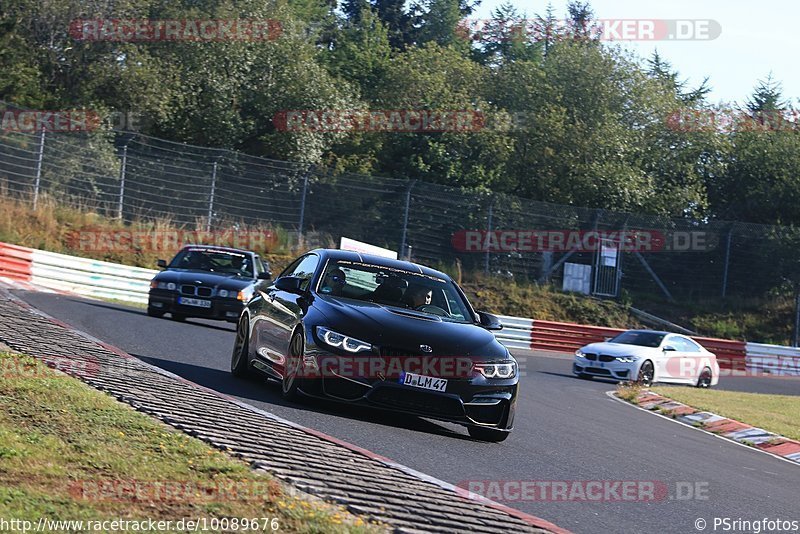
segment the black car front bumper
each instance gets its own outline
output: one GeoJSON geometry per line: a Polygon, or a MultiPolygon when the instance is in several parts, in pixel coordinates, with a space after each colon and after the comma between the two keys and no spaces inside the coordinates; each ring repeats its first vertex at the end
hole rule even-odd
{"type": "Polygon", "coordinates": [[[477,426],[510,431],[513,426],[516,398],[518,390],[518,377],[507,379],[488,379],[477,373],[468,377],[448,378],[447,390],[440,392],[403,384],[398,377],[365,377],[343,376],[334,369],[321,367],[339,356],[330,354],[322,355],[318,353],[312,356],[306,355],[303,374],[299,385],[303,394],[355,405],[366,406],[410,414],[470,426],[477,426]]]}
{"type": "Polygon", "coordinates": [[[148,306],[148,311],[158,313],[169,313],[186,317],[195,317],[236,322],[241,314],[243,307],[243,303],[237,299],[214,297],[201,297],[205,300],[212,302],[210,308],[180,304],[178,300],[181,296],[178,292],[158,289],[151,289],[149,293],[148,306]]]}

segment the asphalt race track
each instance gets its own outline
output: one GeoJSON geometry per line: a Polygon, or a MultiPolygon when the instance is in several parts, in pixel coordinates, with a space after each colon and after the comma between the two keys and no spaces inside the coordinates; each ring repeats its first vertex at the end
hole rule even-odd
{"type": "MultiPolygon", "coordinates": [[[[490,444],[471,440],[460,426],[324,403],[292,404],[281,399],[279,386],[254,380],[243,381],[232,378],[228,372],[235,325],[191,319],[184,323],[147,317],[143,310],[61,295],[15,291],[16,295],[45,312],[150,363],[285,418],[329,434],[454,484],[472,481],[660,481],[670,487],[670,498],[654,502],[539,502],[528,500],[503,503],[543,518],[575,532],[697,532],[695,522],[699,517],[708,521],[706,531],[713,532],[713,518],[800,520],[800,466],[668,421],[606,397],[605,392],[615,388],[611,382],[578,380],[571,375],[571,358],[514,350],[526,374],[522,380],[514,432],[503,444],[490,444]],[[684,497],[698,489],[706,498],[676,499],[679,486],[684,497]]],[[[719,388],[800,395],[800,378],[722,377],[719,388]]]]}

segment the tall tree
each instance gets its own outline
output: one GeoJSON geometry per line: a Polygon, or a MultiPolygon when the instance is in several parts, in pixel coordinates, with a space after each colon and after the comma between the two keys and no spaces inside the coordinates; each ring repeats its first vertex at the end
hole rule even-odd
{"type": "Polygon", "coordinates": [[[540,60],[542,55],[542,43],[537,41],[538,37],[538,28],[528,23],[526,17],[518,11],[510,2],[506,2],[495,9],[492,13],[492,17],[480,31],[479,37],[480,47],[478,54],[480,61],[486,64],[496,66],[512,61],[525,60],[540,60]]]}

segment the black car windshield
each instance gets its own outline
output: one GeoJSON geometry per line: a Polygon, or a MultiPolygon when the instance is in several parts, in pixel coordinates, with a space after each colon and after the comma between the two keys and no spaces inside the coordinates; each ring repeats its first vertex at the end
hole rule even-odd
{"type": "Polygon", "coordinates": [[[247,254],[238,252],[200,247],[189,247],[180,251],[170,263],[169,268],[194,270],[224,274],[229,274],[247,277],[253,277],[253,267],[251,257],[247,254]]]}
{"type": "Polygon", "coordinates": [[[655,348],[659,347],[666,334],[652,332],[638,331],[626,331],[609,340],[610,343],[615,343],[655,348]]]}
{"type": "Polygon", "coordinates": [[[317,292],[324,295],[377,303],[393,307],[411,310],[441,317],[444,321],[471,323],[473,319],[468,305],[461,296],[452,281],[440,277],[367,263],[340,260],[329,262],[317,285],[317,292]]]}

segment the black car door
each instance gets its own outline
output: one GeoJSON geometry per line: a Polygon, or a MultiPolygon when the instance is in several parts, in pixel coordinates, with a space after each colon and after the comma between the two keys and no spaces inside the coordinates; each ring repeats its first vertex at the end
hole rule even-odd
{"type": "MultiPolygon", "coordinates": [[[[260,313],[263,319],[258,326],[261,340],[268,345],[269,352],[273,353],[271,359],[281,373],[291,338],[296,326],[306,314],[309,303],[307,295],[279,290],[273,284],[264,291],[263,309],[260,313]]],[[[303,280],[300,287],[301,291],[305,293],[319,264],[320,260],[319,255],[311,253],[300,258],[289,267],[281,276],[294,276],[303,280]]]]}

